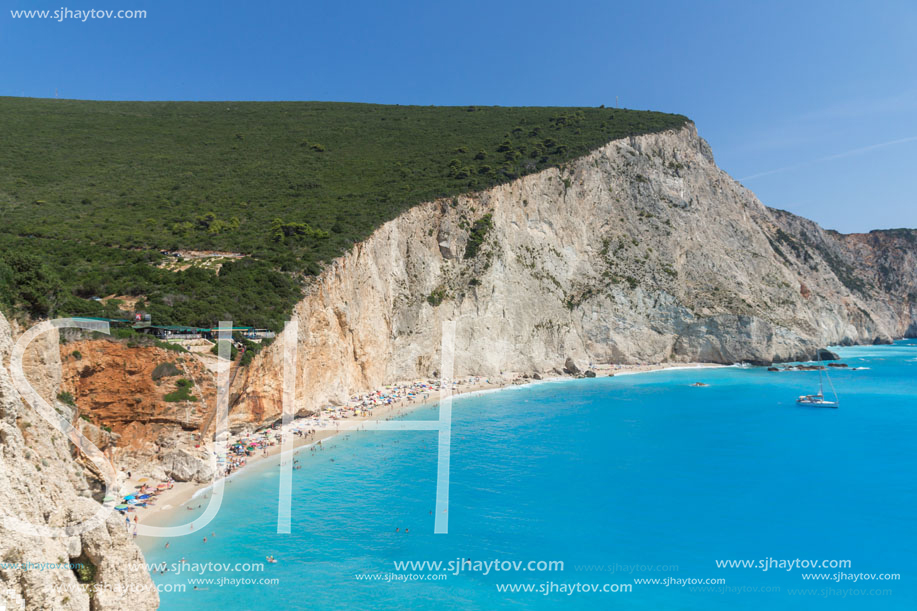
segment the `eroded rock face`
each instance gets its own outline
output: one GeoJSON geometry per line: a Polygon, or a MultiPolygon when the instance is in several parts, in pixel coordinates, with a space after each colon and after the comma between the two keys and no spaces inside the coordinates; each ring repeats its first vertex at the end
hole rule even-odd
{"type": "Polygon", "coordinates": [[[197,435],[205,419],[215,408],[215,377],[208,365],[215,357],[173,352],[152,346],[130,347],[123,342],[99,339],[71,341],[61,347],[62,387],[73,395],[79,414],[78,427],[101,449],[111,448],[113,458],[122,470],[138,472],[163,479],[172,476],[178,481],[209,481],[212,474],[209,454],[197,435]],[[183,378],[193,381],[191,393],[195,400],[170,401],[165,398],[177,389],[177,381],[183,378]],[[167,365],[167,376],[157,369],[167,365]]]}
{"type": "Polygon", "coordinates": [[[114,432],[122,435],[121,447],[139,447],[146,443],[156,441],[165,424],[187,430],[197,430],[215,398],[214,376],[196,357],[187,353],[178,353],[151,346],[129,347],[123,342],[99,340],[71,341],[62,347],[62,388],[72,394],[81,414],[97,424],[111,427],[114,432]],[[177,381],[182,378],[193,381],[191,394],[196,400],[171,402],[164,397],[177,389],[177,381]],[[154,371],[163,364],[173,364],[175,374],[156,378],[154,371]]]}
{"type": "MultiPolygon", "coordinates": [[[[825,231],[812,222],[763,206],[753,194],[716,167],[708,146],[689,124],[684,129],[615,141],[561,169],[550,169],[477,194],[417,206],[379,228],[370,238],[327,267],[296,309],[297,408],[315,408],[394,381],[429,376],[439,368],[442,322],[456,320],[455,375],[561,371],[568,356],[580,363],[687,361],[766,363],[812,357],[819,346],[872,342],[875,337],[917,333],[916,242],[912,234],[847,236],[825,231]],[[488,213],[493,224],[474,258],[464,258],[471,227],[488,213]]],[[[275,420],[281,412],[283,335],[235,380],[232,427],[275,420]]]]}
{"type": "MultiPolygon", "coordinates": [[[[0,558],[3,562],[68,563],[83,557],[90,558],[97,568],[93,594],[89,594],[80,586],[73,571],[67,569],[25,570],[18,568],[0,568],[0,603],[11,609],[19,609],[21,599],[28,610],[59,610],[102,611],[128,608],[145,610],[158,608],[158,595],[144,566],[141,552],[129,537],[119,514],[114,513],[107,522],[84,534],[57,538],[46,538],[24,534],[0,520],[0,558]]],[[[14,390],[8,369],[13,342],[11,327],[0,313],[0,514],[14,516],[33,525],[65,528],[92,516],[99,506],[89,497],[91,487],[83,467],[72,459],[70,441],[24,404],[14,390]]],[[[57,331],[38,338],[32,345],[35,355],[26,355],[24,371],[42,396],[53,399],[57,394],[60,375],[57,331]]],[[[67,405],[51,403],[65,418],[73,415],[67,405]]]]}
{"type": "Polygon", "coordinates": [[[200,483],[211,482],[214,474],[210,461],[203,457],[179,448],[170,451],[158,457],[157,461],[161,466],[166,474],[172,477],[177,481],[194,481],[200,483]]]}

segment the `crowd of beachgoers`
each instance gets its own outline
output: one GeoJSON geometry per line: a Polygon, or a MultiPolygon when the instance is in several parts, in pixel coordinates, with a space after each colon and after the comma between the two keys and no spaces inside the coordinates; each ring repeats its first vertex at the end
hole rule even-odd
{"type": "MultiPolygon", "coordinates": [[[[410,404],[416,401],[427,401],[432,393],[439,393],[442,381],[436,380],[427,381],[416,381],[411,383],[393,384],[369,393],[351,397],[350,404],[343,409],[358,410],[372,409],[374,407],[396,404],[410,404]]],[[[458,390],[461,385],[476,385],[482,383],[482,378],[476,377],[469,377],[451,381],[453,391],[458,390]]],[[[486,379],[486,384],[491,384],[490,379],[486,379]]]]}
{"type": "MultiPolygon", "coordinates": [[[[279,451],[285,431],[296,438],[292,446],[313,445],[313,450],[321,448],[322,440],[342,431],[359,428],[353,420],[381,419],[388,420],[404,415],[408,410],[439,399],[442,381],[429,379],[391,384],[373,391],[352,396],[345,405],[327,405],[311,416],[298,418],[283,426],[278,423],[271,427],[225,436],[225,453],[220,445],[211,448],[212,456],[216,459],[218,477],[227,477],[244,468],[253,461],[279,451]]],[[[116,509],[124,514],[127,526],[138,524],[137,511],[155,506],[156,497],[166,490],[171,490],[174,484],[171,479],[162,483],[150,483],[148,479],[131,480],[128,472],[128,494],[119,498],[107,497],[106,502],[118,502],[116,509]]],[[[446,381],[454,394],[490,389],[531,382],[538,378],[515,375],[491,377],[472,376],[446,381]]],[[[643,371],[667,367],[664,365],[596,366],[597,371],[605,370],[607,375],[622,370],[643,371]]],[[[166,503],[161,509],[173,508],[166,503]]]]}
{"type": "MultiPolygon", "coordinates": [[[[335,431],[347,428],[339,424],[346,419],[369,419],[378,408],[406,407],[440,397],[441,382],[437,379],[390,385],[372,392],[351,397],[347,405],[326,406],[311,416],[295,419],[286,426],[277,425],[228,438],[226,456],[222,457],[214,450],[220,474],[227,476],[244,467],[250,458],[269,455],[271,447],[280,445],[285,431],[305,442],[316,441],[316,431],[335,431]]],[[[480,384],[485,381],[478,377],[470,377],[449,382],[454,393],[460,391],[463,386],[480,384]]],[[[385,419],[389,419],[398,414],[388,413],[385,419]]],[[[485,383],[490,384],[489,378],[485,383]]]]}
{"type": "MultiPolygon", "coordinates": [[[[344,428],[340,424],[343,420],[356,418],[360,419],[372,417],[374,410],[401,406],[406,407],[439,397],[441,383],[438,379],[390,385],[369,393],[353,396],[346,405],[324,407],[317,413],[308,417],[295,419],[286,426],[275,425],[254,431],[227,436],[225,450],[215,448],[211,450],[216,462],[218,477],[226,477],[242,469],[253,460],[271,454],[272,449],[281,445],[283,433],[287,432],[300,439],[299,445],[313,441],[321,442],[318,438],[317,431],[334,431],[344,428]]],[[[155,507],[157,498],[162,492],[173,489],[174,483],[172,479],[162,483],[151,483],[149,478],[145,477],[135,480],[127,472],[127,480],[120,496],[106,497],[105,501],[114,505],[115,509],[125,515],[125,524],[135,532],[139,521],[138,510],[155,507]]],[[[484,382],[480,377],[471,377],[451,381],[453,391],[460,392],[463,387],[484,382]]],[[[398,414],[388,412],[387,419],[398,414]]]]}
{"type": "MultiPolygon", "coordinates": [[[[160,494],[173,488],[174,480],[170,478],[160,483],[152,483],[149,478],[144,477],[137,480],[137,485],[133,487],[128,494],[114,495],[108,495],[103,500],[104,504],[112,507],[124,516],[126,528],[136,537],[139,520],[136,510],[154,506],[160,494]]],[[[131,476],[131,472],[127,472],[128,480],[131,476]]]]}

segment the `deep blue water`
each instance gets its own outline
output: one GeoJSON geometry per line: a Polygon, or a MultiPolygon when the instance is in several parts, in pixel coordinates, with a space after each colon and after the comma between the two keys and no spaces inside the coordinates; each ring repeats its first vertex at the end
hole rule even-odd
{"type": "MultiPolygon", "coordinates": [[[[840,348],[845,363],[869,370],[831,372],[842,402],[838,410],[797,407],[795,396],[816,390],[817,373],[731,368],[676,371],[548,383],[454,400],[449,534],[433,535],[436,464],[436,432],[360,432],[337,438],[314,458],[307,449],[297,455],[305,467],[293,473],[293,534],[277,535],[278,461],[255,465],[228,486],[223,508],[206,530],[206,545],[198,534],[172,540],[167,551],[161,541],[143,541],[149,562],[261,562],[268,553],[280,559],[261,573],[209,573],[206,577],[278,578],[280,585],[206,586],[208,590],[161,594],[162,609],[474,609],[587,608],[658,609],[917,609],[917,446],[917,342],[899,342],[895,346],[840,348]],[[356,580],[355,574],[393,573],[393,560],[457,560],[561,560],[563,571],[464,573],[439,581],[391,582],[356,580]],[[716,567],[716,561],[769,559],[851,560],[849,568],[769,570],[716,567]],[[545,584],[632,584],[631,593],[498,593],[497,584],[545,584]],[[895,581],[806,581],[802,573],[901,574],[895,581]],[[725,579],[723,586],[634,585],[634,578],[725,579]],[[643,565],[642,571],[603,570],[599,567],[643,565]],[[690,387],[697,380],[710,387],[690,387]]],[[[187,583],[188,575],[155,575],[159,584],[187,583]]],[[[412,419],[437,417],[433,408],[411,414],[412,419]]]]}

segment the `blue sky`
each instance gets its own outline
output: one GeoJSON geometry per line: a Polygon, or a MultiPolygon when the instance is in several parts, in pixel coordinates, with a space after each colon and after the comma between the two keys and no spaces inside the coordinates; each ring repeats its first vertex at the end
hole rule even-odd
{"type": "Polygon", "coordinates": [[[678,112],[690,116],[713,147],[719,165],[755,192],[765,204],[790,210],[843,232],[917,225],[917,2],[620,2],[466,1],[458,2],[336,2],[117,0],[7,0],[0,18],[0,95],[124,100],[326,100],[449,105],[611,105],[678,112]],[[146,19],[66,21],[13,19],[9,9],[147,9],[146,19]]]}

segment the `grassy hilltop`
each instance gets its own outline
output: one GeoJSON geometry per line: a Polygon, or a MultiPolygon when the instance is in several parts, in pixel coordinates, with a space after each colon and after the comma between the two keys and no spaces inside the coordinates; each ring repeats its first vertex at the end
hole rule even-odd
{"type": "Polygon", "coordinates": [[[207,325],[229,318],[239,323],[278,328],[310,274],[404,210],[423,201],[482,189],[571,160],[616,138],[679,127],[688,120],[681,115],[602,108],[425,107],[313,102],[109,102],[0,98],[0,306],[36,316],[115,315],[117,303],[103,305],[90,297],[113,295],[142,296],[139,306],[152,313],[156,322],[207,325]],[[235,251],[249,256],[224,263],[219,274],[198,267],[176,272],[160,267],[163,249],[235,251]]]}

